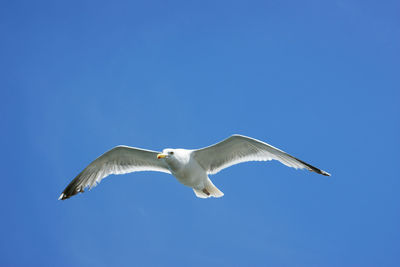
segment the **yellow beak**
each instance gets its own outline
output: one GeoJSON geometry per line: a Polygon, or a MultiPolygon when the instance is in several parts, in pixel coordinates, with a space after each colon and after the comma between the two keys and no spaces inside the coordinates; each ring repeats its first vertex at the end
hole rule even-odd
{"type": "Polygon", "coordinates": [[[164,158],[168,155],[161,153],[157,155],[157,159],[159,159],[164,158]]]}

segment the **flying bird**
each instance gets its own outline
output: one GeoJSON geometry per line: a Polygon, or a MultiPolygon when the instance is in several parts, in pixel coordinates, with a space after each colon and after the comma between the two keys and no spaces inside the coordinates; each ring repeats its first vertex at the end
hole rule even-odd
{"type": "Polygon", "coordinates": [[[224,195],[212,182],[208,176],[217,173],[223,169],[239,163],[251,161],[264,161],[277,160],[288,167],[292,167],[296,169],[306,169],[326,176],[330,176],[330,174],[292,156],[281,150],[261,141],[241,135],[233,135],[228,138],[216,144],[203,148],[195,150],[167,148],[160,152],[125,146],[117,146],[106,152],[91,163],[80,173],[74,179],[65,189],[60,196],[58,200],[65,200],[83,191],[87,187],[91,188],[95,186],[104,178],[112,174],[122,174],[140,171],[157,171],[171,174],[181,183],[192,188],[196,196],[200,198],[205,198],[214,197],[218,198],[224,195]]]}

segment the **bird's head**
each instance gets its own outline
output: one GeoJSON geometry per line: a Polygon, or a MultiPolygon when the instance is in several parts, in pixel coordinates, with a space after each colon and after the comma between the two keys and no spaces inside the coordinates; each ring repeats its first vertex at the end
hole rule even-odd
{"type": "Polygon", "coordinates": [[[157,155],[157,159],[164,159],[162,158],[170,159],[175,157],[175,150],[173,149],[167,148],[169,149],[164,149],[161,153],[157,155]]]}

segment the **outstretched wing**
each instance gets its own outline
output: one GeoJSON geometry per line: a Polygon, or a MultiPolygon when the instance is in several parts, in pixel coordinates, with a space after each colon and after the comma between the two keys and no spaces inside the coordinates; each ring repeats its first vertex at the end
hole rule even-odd
{"type": "Polygon", "coordinates": [[[204,169],[210,174],[214,174],[223,169],[239,163],[250,161],[264,161],[277,160],[289,167],[292,167],[298,169],[306,169],[326,176],[330,176],[330,174],[296,158],[279,149],[261,141],[248,137],[240,135],[232,135],[232,136],[218,143],[211,146],[196,150],[193,152],[193,156],[204,169]]]}
{"type": "Polygon", "coordinates": [[[60,196],[59,199],[64,200],[80,192],[84,192],[85,187],[92,187],[97,185],[101,180],[111,174],[122,174],[139,171],[158,171],[168,173],[170,172],[165,162],[157,159],[157,155],[159,152],[124,146],[118,146],[103,154],[86,167],[65,189],[60,196]]]}

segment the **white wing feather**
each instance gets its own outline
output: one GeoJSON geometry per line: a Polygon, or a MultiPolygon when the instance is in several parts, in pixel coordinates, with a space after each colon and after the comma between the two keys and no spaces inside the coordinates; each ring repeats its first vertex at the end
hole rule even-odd
{"type": "Polygon", "coordinates": [[[125,146],[118,146],[108,151],[99,157],[90,164],[68,185],[58,199],[64,200],[80,192],[84,192],[85,187],[89,187],[91,188],[95,186],[104,178],[112,174],[122,174],[140,171],[156,171],[170,173],[168,168],[164,161],[157,160],[157,155],[159,152],[131,147],[125,146]]]}
{"type": "Polygon", "coordinates": [[[277,160],[289,167],[292,167],[296,169],[307,169],[326,176],[330,176],[330,174],[317,168],[294,157],[281,150],[261,141],[248,137],[240,135],[232,135],[232,136],[218,143],[211,146],[196,150],[192,153],[194,157],[203,168],[210,174],[214,174],[223,169],[239,163],[251,161],[264,161],[277,160]]]}

